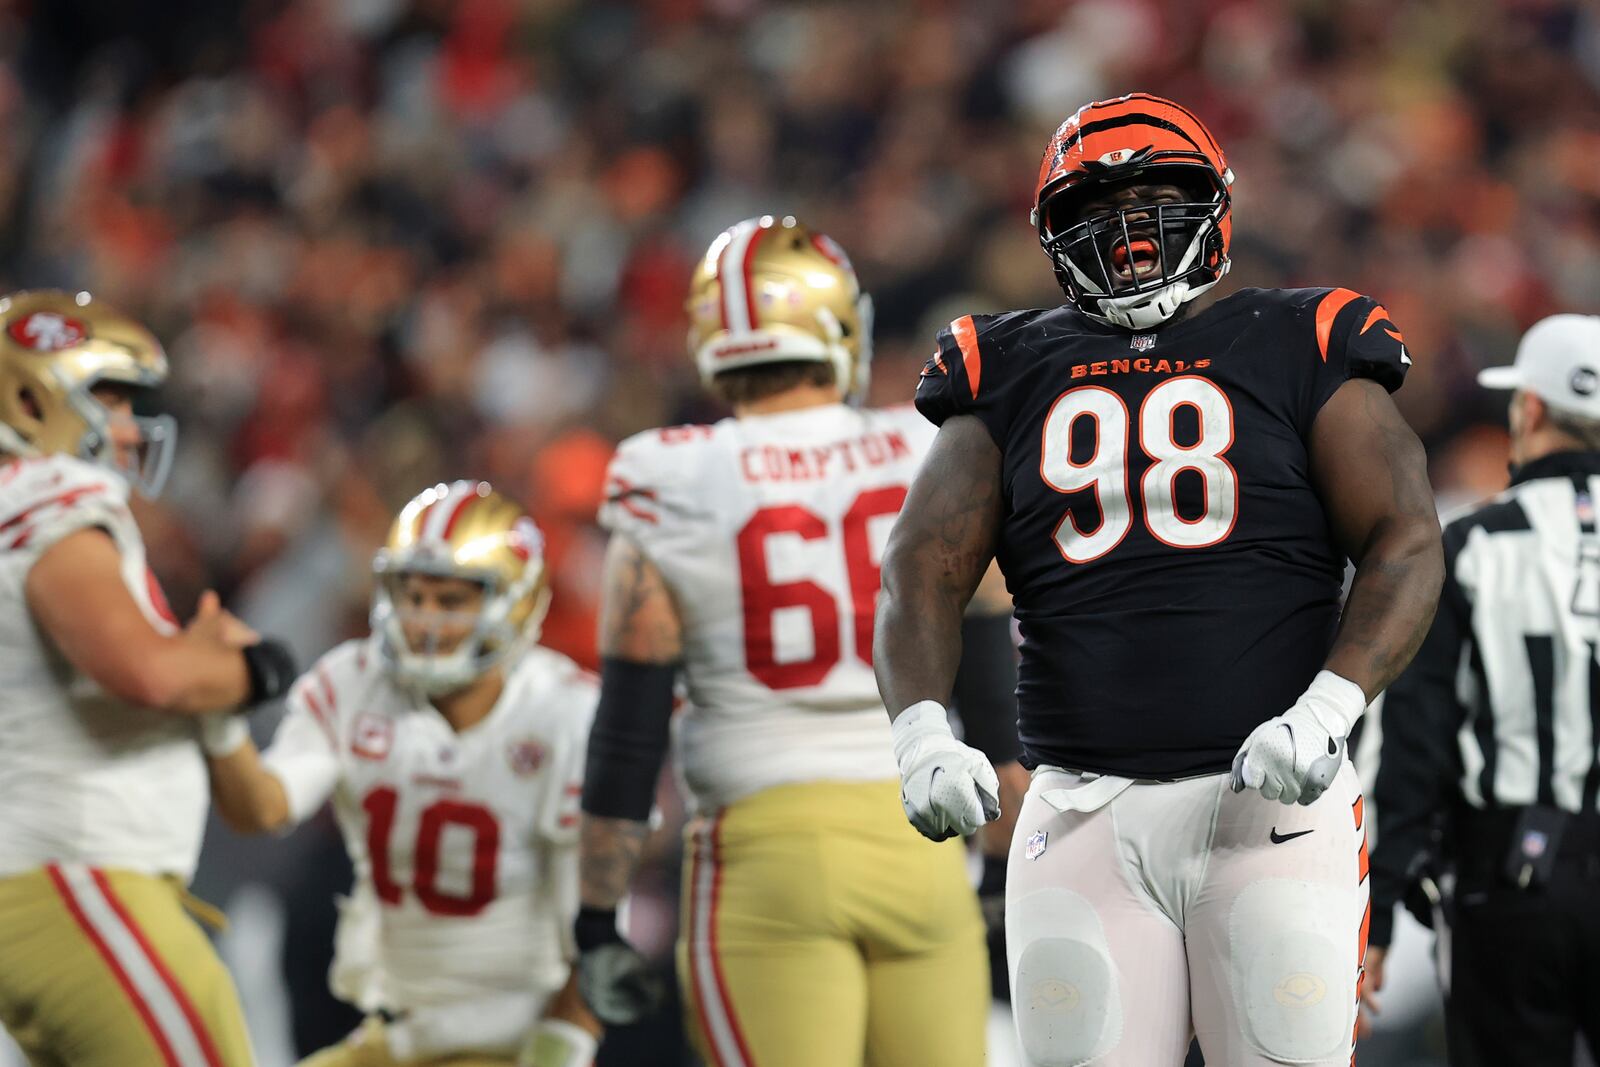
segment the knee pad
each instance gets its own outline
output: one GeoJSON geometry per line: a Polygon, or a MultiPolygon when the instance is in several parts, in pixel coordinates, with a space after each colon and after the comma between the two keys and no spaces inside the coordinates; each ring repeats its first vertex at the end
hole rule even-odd
{"type": "Polygon", "coordinates": [[[1284,879],[1267,879],[1249,885],[1237,897],[1230,911],[1229,928],[1233,998],[1247,1044],[1276,1063],[1297,1064],[1348,1058],[1355,1023],[1360,894],[1349,888],[1284,879]]]}
{"type": "Polygon", "coordinates": [[[1008,903],[1006,916],[1007,942],[1010,947],[1012,1005],[1018,1036],[1028,1062],[1037,1067],[1083,1067],[1110,1053],[1121,1040],[1123,1023],[1116,972],[1100,920],[1087,898],[1065,889],[1043,889],[1008,903]]]}

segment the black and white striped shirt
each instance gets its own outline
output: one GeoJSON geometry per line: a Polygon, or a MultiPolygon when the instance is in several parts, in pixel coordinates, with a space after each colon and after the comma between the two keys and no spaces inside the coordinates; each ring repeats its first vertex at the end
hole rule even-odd
{"type": "Polygon", "coordinates": [[[1373,859],[1373,943],[1386,945],[1393,907],[1414,857],[1428,848],[1444,817],[1461,803],[1480,809],[1546,805],[1572,812],[1600,810],[1600,535],[1596,528],[1596,500],[1600,498],[1600,453],[1566,452],[1543,457],[1520,468],[1506,492],[1445,525],[1446,578],[1437,615],[1419,654],[1384,699],[1381,761],[1375,797],[1380,829],[1373,859]]]}

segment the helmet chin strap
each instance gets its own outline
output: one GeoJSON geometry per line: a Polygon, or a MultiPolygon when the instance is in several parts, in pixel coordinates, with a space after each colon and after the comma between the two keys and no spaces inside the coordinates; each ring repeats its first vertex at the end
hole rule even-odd
{"type": "Polygon", "coordinates": [[[1100,298],[1096,312],[1084,311],[1088,316],[1107,324],[1135,331],[1152,329],[1172,319],[1184,305],[1212,288],[1226,272],[1226,267],[1217,278],[1197,286],[1191,286],[1187,280],[1179,280],[1153,292],[1117,298],[1100,298]]]}

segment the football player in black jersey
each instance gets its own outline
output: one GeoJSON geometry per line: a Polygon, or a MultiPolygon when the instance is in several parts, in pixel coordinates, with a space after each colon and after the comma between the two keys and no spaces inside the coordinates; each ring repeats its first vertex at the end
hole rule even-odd
{"type": "Polygon", "coordinates": [[[1211,132],[1184,107],[1143,93],[1084,106],[1053,135],[1041,167],[1034,221],[1069,302],[1058,308],[959,318],[944,331],[919,383],[916,406],[942,429],[893,532],[883,569],[874,663],[894,727],[907,815],[929,837],[970,832],[998,807],[972,780],[981,757],[951,737],[944,709],[958,657],[961,610],[991,556],[1005,572],[1023,637],[1018,730],[1034,772],[1010,853],[1006,922],[1015,1019],[1029,1064],[1179,1065],[1193,1032],[1210,1062],[1225,1065],[1350,1063],[1367,919],[1367,861],[1359,785],[1344,758],[1345,737],[1366,706],[1408,663],[1433,616],[1443,571],[1440,540],[1422,447],[1390,400],[1411,362],[1400,332],[1380,303],[1345,289],[1245,289],[1218,300],[1210,291],[1228,268],[1232,175],[1211,132]],[[1347,555],[1357,571],[1341,616],[1341,580],[1347,555]]]}

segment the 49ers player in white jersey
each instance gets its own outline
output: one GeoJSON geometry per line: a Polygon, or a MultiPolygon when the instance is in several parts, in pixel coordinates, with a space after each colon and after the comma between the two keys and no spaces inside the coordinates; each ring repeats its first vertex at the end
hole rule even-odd
{"type": "Polygon", "coordinates": [[[681,665],[689,693],[674,752],[696,816],[689,829],[678,967],[692,1034],[713,1067],[982,1064],[988,995],[984,931],[959,844],[933,845],[904,825],[888,723],[873,680],[871,650],[881,548],[932,437],[910,407],[867,411],[843,403],[866,383],[868,308],[847,258],[834,242],[791,219],[766,217],[736,224],[712,243],[693,280],[691,347],[703,378],[736,412],[716,425],[667,428],[625,440],[613,460],[601,522],[614,533],[606,562],[601,630],[602,692],[586,773],[579,942],[582,991],[601,1019],[624,1022],[649,999],[640,961],[617,933],[615,910],[638,859],[667,735],[674,681],[681,665]]]}
{"type": "Polygon", "coordinates": [[[208,793],[195,716],[280,696],[295,674],[283,645],[262,641],[207,594],[187,629],[174,620],[149,569],[139,529],[129,508],[130,483],[147,497],[159,492],[174,438],[172,419],[134,416],[134,397],[163,383],[168,365],[161,344],[144,326],[84,293],[33,291],[0,298],[0,763],[0,1020],[35,1064],[72,1064],[76,1067],[243,1067],[252,1059],[232,982],[191,913],[208,911],[184,891],[198,858],[208,793]]]}
{"type": "Polygon", "coordinates": [[[402,510],[376,563],[373,635],[335,647],[290,689],[288,714],[264,757],[243,736],[212,764],[217,804],[228,822],[246,833],[273,830],[308,818],[330,797],[358,878],[341,917],[331,984],[336,994],[374,1015],[350,1040],[305,1061],[317,1067],[387,1067],[393,1065],[588,1067],[599,1027],[583,1008],[570,979],[570,925],[575,912],[579,782],[596,693],[592,680],[567,658],[533,643],[549,598],[540,532],[519,506],[481,482],[460,481],[426,490],[402,510]]]}

